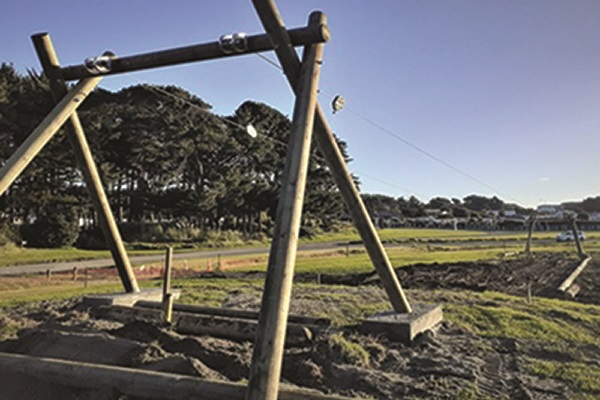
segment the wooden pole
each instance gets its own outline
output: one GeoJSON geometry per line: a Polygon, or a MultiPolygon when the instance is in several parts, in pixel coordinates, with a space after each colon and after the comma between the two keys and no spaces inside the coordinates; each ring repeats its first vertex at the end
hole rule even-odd
{"type": "Polygon", "coordinates": [[[101,78],[91,78],[79,82],[53,109],[19,147],[7,161],[0,171],[0,196],[4,193],[56,133],[72,114],[82,103],[85,98],[89,95],[99,82],[101,78]]]}
{"type": "MultiPolygon", "coordinates": [[[[245,385],[239,383],[210,380],[183,375],[88,363],[47,358],[40,358],[24,355],[0,353],[0,383],[3,377],[23,376],[35,378],[53,384],[74,388],[93,390],[108,391],[112,390],[130,397],[152,400],[174,400],[191,399],[214,400],[242,400],[245,392],[245,385]]],[[[279,396],[279,400],[351,400],[344,397],[323,394],[316,391],[289,386],[283,386],[279,396]]]]}
{"type": "Polygon", "coordinates": [[[163,278],[163,297],[170,292],[171,286],[171,274],[173,258],[173,251],[172,247],[167,247],[165,254],[165,266],[163,278]]]}
{"type": "MultiPolygon", "coordinates": [[[[257,334],[259,325],[256,320],[226,317],[213,315],[206,315],[179,311],[172,314],[172,327],[174,331],[184,334],[205,335],[233,340],[255,341],[260,339],[260,335],[257,334]]],[[[128,323],[136,321],[154,321],[159,322],[164,321],[164,315],[161,309],[121,306],[99,307],[92,312],[94,316],[104,319],[108,319],[124,323],[128,323]]],[[[287,346],[305,346],[313,340],[315,334],[307,325],[291,323],[288,327],[284,341],[287,346]]]]}
{"type": "MultiPolygon", "coordinates": [[[[198,314],[243,319],[257,320],[259,317],[259,312],[249,310],[209,307],[186,304],[174,304],[172,308],[176,311],[198,314]]],[[[288,323],[292,323],[306,325],[310,327],[317,327],[320,329],[324,329],[329,328],[332,324],[331,319],[325,318],[318,318],[296,315],[288,315],[288,323]]],[[[139,300],[134,305],[135,307],[156,309],[161,307],[161,303],[151,301],[139,300]]]]}
{"type": "Polygon", "coordinates": [[[167,247],[166,252],[165,261],[165,265],[163,281],[163,286],[162,309],[165,322],[170,324],[172,322],[173,306],[173,296],[171,292],[171,275],[172,265],[173,251],[171,247],[167,247]]]}
{"type": "MultiPolygon", "coordinates": [[[[245,49],[229,52],[224,52],[219,42],[213,42],[141,54],[115,58],[111,63],[110,71],[93,73],[84,65],[67,66],[60,69],[59,76],[66,81],[99,75],[109,75],[181,64],[185,63],[201,61],[273,50],[273,46],[267,34],[247,36],[245,49]]],[[[291,40],[294,46],[305,46],[316,43],[327,42],[329,38],[329,31],[326,25],[315,25],[306,27],[289,30],[291,40]]]]}
{"type": "Polygon", "coordinates": [[[574,283],[577,277],[581,274],[588,264],[592,259],[589,254],[576,268],[561,284],[558,289],[559,291],[566,292],[574,283]]]}
{"type": "MultiPolygon", "coordinates": [[[[390,301],[395,311],[408,313],[413,312],[403,290],[364,205],[333,134],[327,123],[325,114],[317,103],[316,118],[314,125],[315,133],[315,140],[326,161],[352,217],[372,262],[379,276],[390,301]]],[[[292,46],[289,36],[273,0],[252,0],[262,23],[274,44],[276,54],[288,80],[293,90],[298,92],[298,72],[300,68],[300,62],[297,55],[292,46]]]]}
{"type": "Polygon", "coordinates": [[[577,216],[573,215],[570,219],[571,226],[575,241],[577,250],[579,257],[583,259],[587,256],[584,251],[583,248],[580,237],[579,236],[579,230],[577,224],[577,216]]]}
{"type": "Polygon", "coordinates": [[[533,230],[536,218],[534,214],[533,214],[528,217],[527,222],[528,235],[526,244],[525,248],[525,252],[529,257],[531,254],[531,245],[533,230]]]}
{"type": "MultiPolygon", "coordinates": [[[[290,140],[283,174],[282,185],[276,216],[276,225],[273,237],[261,307],[258,331],[255,343],[246,399],[253,400],[273,400],[277,399],[288,316],[297,246],[305,188],[314,118],[323,45],[317,44],[305,48],[293,116],[290,140]]],[[[311,23],[316,23],[314,15],[311,15],[311,23]]]]}
{"type": "MultiPolygon", "coordinates": [[[[77,162],[81,170],[92,201],[98,213],[98,221],[114,260],[122,283],[126,292],[139,292],[139,287],[132,269],[106,195],[94,160],[77,113],[73,112],[68,127],[68,135],[77,162]]],[[[51,40],[48,34],[43,33],[31,36],[33,43],[46,77],[50,80],[50,85],[55,101],[63,97],[67,92],[66,84],[57,75],[60,65],[51,40]]]]}

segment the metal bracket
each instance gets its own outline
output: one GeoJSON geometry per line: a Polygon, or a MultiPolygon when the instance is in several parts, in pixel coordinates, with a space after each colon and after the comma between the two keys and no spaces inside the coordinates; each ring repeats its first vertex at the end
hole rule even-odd
{"type": "Polygon", "coordinates": [[[248,42],[246,33],[241,32],[228,35],[222,35],[219,39],[219,46],[224,54],[242,53],[247,51],[248,47],[248,42]]]}

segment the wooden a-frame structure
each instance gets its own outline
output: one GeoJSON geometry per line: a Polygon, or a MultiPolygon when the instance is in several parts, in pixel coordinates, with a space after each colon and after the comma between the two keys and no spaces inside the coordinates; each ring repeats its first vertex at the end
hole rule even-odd
{"type": "Polygon", "coordinates": [[[355,185],[323,111],[317,101],[318,80],[322,61],[323,43],[329,40],[329,32],[324,14],[313,12],[306,27],[289,30],[285,27],[273,0],[251,0],[267,33],[253,36],[237,35],[222,37],[221,41],[119,58],[110,54],[95,58],[81,65],[61,67],[49,36],[45,33],[33,35],[32,40],[44,72],[50,83],[56,106],[9,159],[0,171],[0,196],[4,192],[63,125],[67,123],[68,136],[89,192],[99,217],[99,224],[106,239],[125,291],[131,293],[139,292],[139,288],[106,196],[82,126],[76,110],[97,85],[103,76],[177,64],[274,50],[296,97],[293,115],[291,135],[284,170],[282,188],[276,215],[276,227],[271,247],[251,370],[246,399],[276,399],[278,394],[284,343],[291,293],[293,275],[312,135],[326,161],[392,305],[395,312],[410,314],[412,310],[355,185]],[[68,91],[65,81],[80,80],[72,89],[68,91]],[[295,50],[295,46],[304,46],[302,61],[295,50]]]}

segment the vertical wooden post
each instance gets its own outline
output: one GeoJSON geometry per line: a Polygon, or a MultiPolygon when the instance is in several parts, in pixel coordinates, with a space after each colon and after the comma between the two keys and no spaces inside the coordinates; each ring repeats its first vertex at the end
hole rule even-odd
{"type": "Polygon", "coordinates": [[[80,82],[64,97],[60,101],[9,158],[0,170],[0,196],[4,193],[56,133],[72,114],[99,83],[100,78],[90,78],[80,82]]]}
{"type": "Polygon", "coordinates": [[[170,292],[171,284],[171,273],[172,267],[173,251],[172,247],[167,247],[165,254],[165,265],[163,279],[163,299],[166,294],[170,292]]]}
{"type": "MultiPolygon", "coordinates": [[[[75,111],[71,116],[68,128],[68,137],[74,151],[76,160],[81,170],[92,201],[98,213],[100,227],[104,235],[116,265],[122,283],[126,292],[139,292],[139,287],[132,269],[106,195],[79,118],[75,111]]],[[[67,93],[67,87],[57,74],[60,65],[52,43],[48,33],[32,35],[33,43],[46,77],[50,80],[51,89],[56,102],[67,93]]]]}
{"type": "Polygon", "coordinates": [[[526,244],[525,248],[525,252],[529,257],[531,254],[531,247],[532,235],[536,217],[534,213],[528,217],[527,222],[528,235],[526,244]]]}
{"type": "MultiPolygon", "coordinates": [[[[398,279],[364,205],[333,134],[327,123],[325,114],[317,103],[316,118],[314,123],[315,135],[315,140],[327,163],[345,202],[350,212],[372,262],[381,280],[390,301],[395,311],[400,312],[411,313],[412,309],[402,289],[398,279]]],[[[298,93],[298,72],[300,68],[300,62],[291,42],[290,38],[273,0],[252,0],[255,8],[264,27],[274,45],[276,54],[291,86],[294,91],[298,93]]]]}
{"type": "Polygon", "coordinates": [[[171,291],[171,278],[172,266],[173,252],[172,247],[167,247],[166,251],[165,260],[165,265],[163,279],[163,285],[162,308],[164,321],[169,324],[172,322],[173,298],[171,291]]]}
{"type": "Polygon", "coordinates": [[[297,246],[306,181],[317,96],[317,89],[323,45],[317,44],[305,48],[293,116],[290,141],[284,169],[282,187],[276,215],[276,225],[271,248],[257,331],[246,399],[251,400],[276,400],[278,392],[292,285],[297,246]]]}

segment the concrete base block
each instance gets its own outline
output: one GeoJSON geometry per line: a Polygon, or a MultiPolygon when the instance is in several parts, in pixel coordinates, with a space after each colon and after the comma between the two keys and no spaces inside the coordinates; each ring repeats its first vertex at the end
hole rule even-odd
{"type": "MultiPolygon", "coordinates": [[[[90,306],[94,307],[118,305],[125,306],[133,306],[136,302],[141,300],[148,301],[162,301],[162,289],[146,289],[136,293],[125,293],[103,294],[84,296],[83,303],[90,306]]],[[[181,292],[180,290],[171,290],[173,299],[179,299],[181,292]]]]}
{"type": "Polygon", "coordinates": [[[391,311],[378,314],[370,317],[363,321],[361,325],[361,331],[367,333],[386,336],[392,340],[399,341],[408,344],[419,334],[431,329],[441,322],[443,318],[443,313],[441,305],[419,304],[412,304],[413,312],[409,314],[405,313],[399,313],[391,311]]]}

